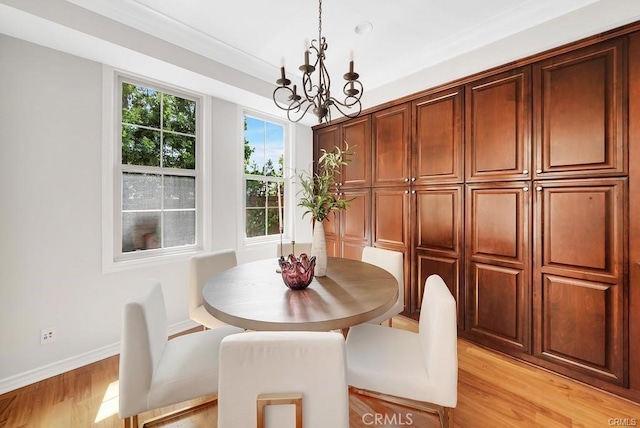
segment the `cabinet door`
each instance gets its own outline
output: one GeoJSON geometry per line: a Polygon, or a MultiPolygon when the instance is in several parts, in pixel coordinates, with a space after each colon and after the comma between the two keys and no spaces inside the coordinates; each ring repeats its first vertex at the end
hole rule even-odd
{"type": "Polygon", "coordinates": [[[542,178],[576,176],[613,175],[625,172],[625,158],[624,119],[626,115],[625,40],[616,40],[551,58],[534,65],[534,88],[536,173],[534,178],[542,178]]]}
{"type": "Polygon", "coordinates": [[[373,237],[372,241],[374,246],[400,251],[404,251],[409,247],[410,231],[410,211],[409,207],[410,199],[410,191],[408,185],[403,187],[383,188],[373,188],[373,195],[372,217],[373,229],[373,237]]]}
{"type": "Polygon", "coordinates": [[[447,185],[419,186],[415,188],[414,201],[414,222],[413,243],[415,256],[415,280],[412,286],[410,307],[411,315],[419,315],[419,310],[422,302],[425,280],[432,274],[437,274],[441,276],[449,288],[457,303],[459,328],[464,328],[464,290],[462,286],[463,258],[463,184],[447,185]]]}
{"type": "Polygon", "coordinates": [[[549,363],[556,370],[573,376],[577,373],[619,384],[624,384],[624,359],[625,351],[624,314],[625,204],[626,179],[586,179],[560,181],[536,182],[535,205],[536,266],[534,276],[534,354],[549,363]]]}
{"type": "Polygon", "coordinates": [[[372,246],[397,251],[403,253],[404,269],[405,309],[410,306],[409,300],[410,296],[409,286],[411,277],[410,250],[411,217],[411,191],[407,185],[402,187],[374,188],[372,192],[372,246]]]}
{"type": "Polygon", "coordinates": [[[437,93],[420,99],[412,103],[412,119],[414,123],[412,139],[412,178],[416,178],[415,184],[426,184],[436,182],[461,182],[463,178],[463,148],[462,144],[463,134],[463,93],[461,87],[437,93]]]}
{"type": "Polygon", "coordinates": [[[342,257],[361,261],[362,249],[370,244],[370,235],[371,189],[365,189],[349,190],[345,189],[343,193],[343,198],[351,200],[348,208],[340,212],[340,237],[342,257]]]}
{"type": "Polygon", "coordinates": [[[340,214],[335,212],[327,217],[327,221],[324,221],[325,237],[327,249],[327,253],[328,257],[342,257],[341,243],[340,238],[340,214]]]}
{"type": "Polygon", "coordinates": [[[321,155],[321,150],[332,151],[336,147],[344,147],[341,143],[341,130],[339,125],[332,125],[320,129],[314,132],[314,165],[317,165],[317,161],[321,155]]]}
{"type": "Polygon", "coordinates": [[[399,105],[372,114],[372,127],[373,131],[372,142],[373,186],[393,186],[405,184],[410,181],[410,103],[399,105]]]}
{"type": "Polygon", "coordinates": [[[348,121],[341,125],[343,144],[340,146],[344,149],[344,143],[348,144],[349,150],[352,154],[350,157],[350,162],[343,168],[340,176],[336,178],[340,186],[346,188],[359,188],[366,187],[371,185],[371,131],[370,116],[366,115],[353,120],[348,121]]]}
{"type": "Polygon", "coordinates": [[[466,178],[468,182],[472,181],[525,180],[529,179],[531,127],[531,88],[530,67],[523,67],[512,71],[485,78],[466,86],[466,178]]]}
{"type": "Polygon", "coordinates": [[[512,183],[492,183],[467,185],[466,205],[467,219],[467,246],[466,296],[467,300],[466,331],[480,343],[503,350],[530,351],[530,322],[531,306],[529,230],[529,182],[514,182],[512,183]]]}

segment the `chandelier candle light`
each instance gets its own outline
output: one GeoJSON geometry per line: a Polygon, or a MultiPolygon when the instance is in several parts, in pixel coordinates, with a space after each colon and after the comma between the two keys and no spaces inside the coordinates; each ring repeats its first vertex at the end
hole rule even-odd
{"type": "Polygon", "coordinates": [[[349,118],[356,118],[361,112],[362,108],[360,100],[363,93],[363,87],[359,79],[359,74],[354,71],[354,60],[349,61],[349,71],[343,76],[346,81],[342,89],[344,100],[340,101],[332,96],[330,90],[330,77],[324,63],[326,57],[325,53],[328,48],[325,38],[322,34],[322,0],[319,0],[319,14],[318,39],[313,39],[309,47],[304,53],[305,63],[298,68],[303,72],[302,81],[302,94],[298,93],[297,85],[290,86],[292,81],[286,77],[285,68],[281,66],[281,78],[276,81],[279,86],[273,91],[273,99],[277,107],[287,112],[287,118],[293,122],[299,122],[311,108],[318,119],[318,123],[331,123],[331,107],[335,107],[341,114],[349,118]],[[310,51],[315,51],[316,59],[314,65],[310,64],[310,51]],[[285,98],[289,101],[286,104],[277,100],[285,98]]]}

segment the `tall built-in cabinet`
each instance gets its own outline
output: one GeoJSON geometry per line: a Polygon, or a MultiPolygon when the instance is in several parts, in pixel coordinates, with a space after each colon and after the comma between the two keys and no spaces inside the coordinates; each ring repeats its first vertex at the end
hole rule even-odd
{"type": "Polygon", "coordinates": [[[354,162],[345,168],[344,179],[335,191],[357,198],[327,232],[333,255],[358,258],[364,244],[401,251],[405,257],[405,315],[418,318],[425,279],[435,272],[444,278],[457,302],[459,336],[477,343],[640,402],[640,215],[640,75],[640,24],[635,24],[399,100],[350,120],[314,129],[316,154],[346,140],[354,150],[354,162]]]}

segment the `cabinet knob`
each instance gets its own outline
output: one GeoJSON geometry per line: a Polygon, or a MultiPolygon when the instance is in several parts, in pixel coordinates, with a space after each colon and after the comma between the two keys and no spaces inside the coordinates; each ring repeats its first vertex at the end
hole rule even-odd
{"type": "Polygon", "coordinates": [[[411,192],[408,190],[407,190],[403,193],[408,194],[411,192]]]}
{"type": "Polygon", "coordinates": [[[540,192],[542,189],[542,187],[541,186],[537,186],[536,189],[536,191],[540,192]]]}
{"type": "Polygon", "coordinates": [[[416,190],[412,190],[411,193],[414,194],[416,193],[416,190]]]}
{"type": "Polygon", "coordinates": [[[542,173],[542,169],[537,169],[536,172],[538,174],[542,173]]]}
{"type": "Polygon", "coordinates": [[[409,178],[405,178],[404,180],[405,182],[409,182],[411,180],[409,178]]]}
{"type": "Polygon", "coordinates": [[[529,187],[525,186],[524,188],[523,186],[523,191],[526,192],[530,191],[529,190],[529,187]]]}
{"type": "Polygon", "coordinates": [[[339,181],[338,186],[342,186],[343,184],[344,183],[340,182],[339,181]]]}
{"type": "Polygon", "coordinates": [[[524,169],[522,173],[525,175],[528,175],[529,173],[529,171],[525,169],[525,171],[524,169]]]}
{"type": "Polygon", "coordinates": [[[412,178],[411,179],[412,182],[416,181],[416,177],[414,177],[412,178]]]}

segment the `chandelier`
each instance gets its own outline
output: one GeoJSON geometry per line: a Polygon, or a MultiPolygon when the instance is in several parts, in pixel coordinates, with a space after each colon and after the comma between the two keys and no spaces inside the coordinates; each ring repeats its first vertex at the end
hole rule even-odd
{"type": "Polygon", "coordinates": [[[360,100],[363,93],[363,87],[359,79],[359,74],[354,71],[354,60],[349,61],[349,71],[343,76],[346,81],[344,85],[340,96],[345,95],[341,102],[330,93],[331,80],[324,63],[326,58],[325,53],[328,48],[325,38],[322,34],[322,0],[319,0],[318,39],[313,39],[309,47],[304,53],[305,63],[298,68],[302,73],[302,90],[300,94],[296,85],[290,86],[292,81],[286,78],[284,65],[281,69],[281,78],[276,81],[279,86],[273,91],[273,99],[277,107],[286,111],[288,120],[292,122],[299,122],[311,108],[318,119],[318,123],[331,123],[331,108],[335,107],[341,114],[349,118],[356,118],[361,112],[362,108],[360,100]],[[312,50],[316,55],[315,63],[311,65],[309,59],[312,50]],[[286,99],[287,103],[279,101],[286,99]]]}

